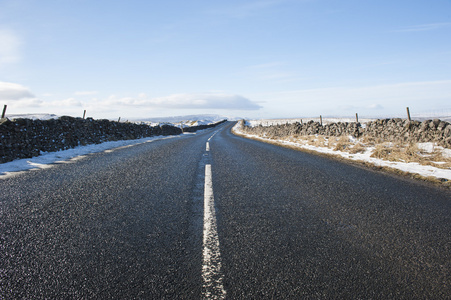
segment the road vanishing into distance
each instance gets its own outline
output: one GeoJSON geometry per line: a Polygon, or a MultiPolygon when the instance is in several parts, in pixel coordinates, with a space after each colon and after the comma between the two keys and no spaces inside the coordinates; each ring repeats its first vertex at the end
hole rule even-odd
{"type": "Polygon", "coordinates": [[[17,176],[0,180],[0,299],[358,299],[451,299],[451,192],[422,183],[342,163],[334,160],[235,136],[230,130],[234,123],[228,122],[222,126],[204,131],[89,155],[84,158],[37,171],[28,171],[17,176]]]}

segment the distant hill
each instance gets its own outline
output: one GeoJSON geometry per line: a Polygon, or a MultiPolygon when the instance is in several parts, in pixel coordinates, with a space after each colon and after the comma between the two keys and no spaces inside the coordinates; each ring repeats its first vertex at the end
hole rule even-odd
{"type": "Polygon", "coordinates": [[[140,118],[133,121],[137,121],[157,123],[177,123],[185,121],[207,120],[213,122],[217,122],[226,119],[230,121],[241,119],[242,118],[224,116],[213,114],[200,114],[198,115],[192,115],[176,116],[162,117],[144,118],[140,118]]]}
{"type": "Polygon", "coordinates": [[[10,114],[6,114],[6,117],[10,119],[19,119],[19,118],[36,120],[39,119],[39,120],[58,119],[59,116],[58,116],[54,114],[38,113],[34,113],[36,114],[13,114],[15,115],[10,114]]]}
{"type": "MultiPolygon", "coordinates": [[[[224,116],[213,114],[200,114],[198,115],[172,116],[165,117],[143,118],[139,118],[129,119],[130,121],[137,122],[167,123],[178,123],[186,121],[211,121],[207,123],[212,123],[220,121],[226,119],[231,121],[235,120],[239,120],[243,118],[231,117],[224,116]]],[[[52,119],[56,119],[60,116],[54,114],[37,113],[33,114],[6,114],[6,117],[10,119],[24,118],[27,119],[38,119],[43,120],[52,119]]]]}

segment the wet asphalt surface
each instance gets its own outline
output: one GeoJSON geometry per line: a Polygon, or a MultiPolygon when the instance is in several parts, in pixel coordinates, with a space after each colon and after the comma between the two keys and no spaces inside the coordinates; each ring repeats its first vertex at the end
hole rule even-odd
{"type": "Polygon", "coordinates": [[[59,164],[49,169],[27,172],[16,177],[0,180],[0,299],[202,299],[202,172],[206,161],[212,165],[213,182],[224,285],[228,299],[451,299],[451,193],[425,184],[345,164],[328,159],[234,136],[230,132],[231,123],[226,123],[210,142],[211,152],[205,152],[205,143],[216,129],[192,135],[156,141],[110,152],[94,154],[70,164],[59,164]]]}

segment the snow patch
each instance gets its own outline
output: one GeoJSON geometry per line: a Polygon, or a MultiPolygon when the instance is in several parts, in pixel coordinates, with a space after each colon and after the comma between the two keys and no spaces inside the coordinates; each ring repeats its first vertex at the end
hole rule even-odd
{"type": "Polygon", "coordinates": [[[109,153],[121,149],[158,140],[181,137],[176,135],[174,136],[157,136],[132,140],[112,141],[102,143],[76,147],[71,149],[54,152],[41,152],[41,155],[37,157],[15,160],[7,163],[0,164],[0,179],[3,179],[15,176],[22,173],[27,170],[36,170],[50,168],[55,166],[55,164],[62,163],[71,163],[84,158],[93,153],[104,152],[109,153]]]}
{"type": "MultiPolygon", "coordinates": [[[[384,167],[388,167],[410,173],[417,174],[426,177],[434,177],[440,179],[445,178],[443,179],[451,180],[451,169],[444,169],[426,165],[421,165],[415,162],[405,163],[407,162],[397,162],[387,161],[382,159],[371,157],[374,147],[367,147],[364,153],[354,153],[352,154],[347,152],[335,150],[325,147],[321,147],[278,139],[279,140],[273,140],[255,135],[246,134],[241,130],[241,126],[237,123],[232,130],[237,133],[244,136],[265,141],[274,141],[281,144],[289,145],[296,148],[305,149],[325,154],[338,155],[346,159],[370,163],[376,166],[384,167]]],[[[426,151],[434,151],[434,149],[441,148],[436,146],[432,143],[421,143],[419,147],[420,147],[426,151]]],[[[451,149],[442,149],[442,155],[451,155],[451,149]]]]}

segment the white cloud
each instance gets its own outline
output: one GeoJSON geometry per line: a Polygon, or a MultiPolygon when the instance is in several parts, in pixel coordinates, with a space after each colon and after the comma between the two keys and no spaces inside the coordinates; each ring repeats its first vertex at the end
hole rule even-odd
{"type": "Polygon", "coordinates": [[[424,24],[411,26],[396,30],[394,31],[397,32],[411,32],[428,31],[435,30],[448,27],[451,27],[451,22],[445,22],[443,23],[438,23],[424,24]]]}
{"type": "Polygon", "coordinates": [[[0,82],[0,104],[5,104],[9,107],[18,108],[32,107],[33,108],[40,107],[43,103],[43,101],[35,97],[35,95],[31,93],[29,89],[19,84],[12,83],[6,82],[0,82]]]}
{"type": "Polygon", "coordinates": [[[13,83],[5,82],[0,82],[0,100],[3,101],[15,101],[19,100],[36,98],[29,90],[29,89],[21,85],[13,83]]]}
{"type": "Polygon", "coordinates": [[[189,108],[198,108],[221,109],[244,110],[255,110],[260,108],[260,106],[246,98],[238,95],[221,94],[211,93],[204,94],[177,94],[159,98],[152,99],[151,102],[156,105],[166,107],[189,108]]]}
{"type": "Polygon", "coordinates": [[[148,98],[145,94],[141,93],[138,97],[127,97],[119,98],[114,95],[103,101],[103,105],[141,106],[151,108],[162,108],[185,109],[216,109],[239,110],[256,110],[260,108],[260,106],[254,102],[242,96],[219,93],[180,94],[175,94],[164,97],[152,98],[148,98]]]}
{"type": "Polygon", "coordinates": [[[20,58],[20,47],[22,43],[20,39],[13,31],[4,29],[0,29],[0,66],[4,64],[19,62],[20,58]]]}
{"type": "Polygon", "coordinates": [[[376,110],[380,110],[385,108],[383,106],[379,104],[373,104],[375,103],[371,104],[370,104],[368,108],[376,110]]]}
{"type": "Polygon", "coordinates": [[[68,98],[66,99],[49,102],[45,102],[47,103],[44,105],[53,106],[61,107],[76,106],[82,106],[82,103],[78,100],[74,98],[68,98]]]}

